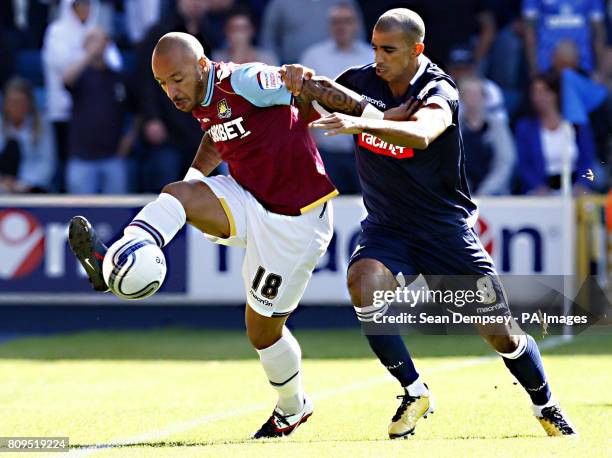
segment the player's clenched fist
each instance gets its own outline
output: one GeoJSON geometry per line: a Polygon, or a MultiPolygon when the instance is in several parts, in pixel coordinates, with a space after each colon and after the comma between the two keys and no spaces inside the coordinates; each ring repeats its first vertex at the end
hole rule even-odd
{"type": "Polygon", "coordinates": [[[283,81],[287,88],[294,96],[298,96],[302,89],[303,81],[311,79],[315,74],[314,70],[298,64],[291,64],[287,65],[283,65],[280,69],[280,74],[283,81]]]}

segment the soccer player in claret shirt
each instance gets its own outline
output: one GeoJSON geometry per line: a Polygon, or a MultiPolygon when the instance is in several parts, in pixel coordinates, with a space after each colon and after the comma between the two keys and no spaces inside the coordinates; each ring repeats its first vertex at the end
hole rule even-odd
{"type": "MultiPolygon", "coordinates": [[[[489,306],[471,309],[470,314],[509,316],[510,312],[492,260],[481,244],[473,228],[477,215],[477,207],[470,197],[464,169],[465,156],[458,126],[458,92],[453,80],[423,54],[425,31],[423,20],[409,9],[392,9],[383,14],[376,23],[372,37],[375,63],[357,68],[351,68],[337,78],[336,82],[361,95],[373,105],[388,110],[404,111],[405,120],[372,119],[337,113],[328,114],[310,125],[326,131],[328,135],[353,134],[357,146],[356,161],[368,215],[362,223],[362,232],[349,264],[348,287],[359,320],[366,323],[385,311],[373,305],[374,290],[393,290],[398,286],[397,277],[409,280],[422,273],[428,282],[435,277],[465,275],[478,291],[487,290],[489,306]]],[[[477,326],[478,331],[499,354],[507,367],[530,396],[535,416],[549,435],[574,435],[576,431],[551,394],[536,342],[512,320],[511,325],[477,326]]],[[[401,403],[389,426],[389,437],[398,438],[413,434],[417,422],[434,409],[430,391],[418,374],[402,338],[396,335],[366,335],[371,347],[381,362],[404,388],[401,403]]],[[[306,100],[300,81],[313,76],[313,71],[296,65],[284,68],[292,76],[286,80],[288,88],[306,100]]],[[[438,289],[440,284],[428,285],[438,289]]]]}
{"type": "MultiPolygon", "coordinates": [[[[297,306],[319,258],[324,254],[333,234],[331,199],[338,193],[328,178],[305,119],[300,116],[299,106],[283,83],[279,69],[256,63],[240,65],[209,61],[196,38],[184,33],[169,33],[159,40],[152,57],[152,67],[155,78],[178,110],[192,113],[206,132],[185,180],[166,185],[157,199],[145,206],[125,229],[123,237],[115,242],[115,248],[134,238],[145,237],[161,247],[169,243],[186,222],[200,229],[212,242],[246,248],[243,276],[247,304],[245,318],[248,337],[258,353],[267,377],[278,394],[278,402],[271,416],[255,434],[255,438],[277,437],[290,434],[313,413],[313,404],[303,390],[300,346],[285,325],[287,318],[297,306]],[[231,176],[207,176],[222,160],[227,162],[231,176]]],[[[70,245],[96,290],[108,291],[102,272],[102,262],[107,249],[84,217],[74,217],[68,230],[70,245]]],[[[334,89],[332,82],[313,79],[305,85],[309,92],[333,109],[357,115],[372,113],[371,107],[361,97],[334,89]]]]}

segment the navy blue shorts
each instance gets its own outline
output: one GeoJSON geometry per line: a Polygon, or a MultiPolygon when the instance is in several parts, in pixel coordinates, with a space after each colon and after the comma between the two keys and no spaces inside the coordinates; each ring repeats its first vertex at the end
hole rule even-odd
{"type": "Polygon", "coordinates": [[[349,266],[358,260],[366,258],[379,260],[396,276],[401,275],[407,276],[420,274],[427,275],[497,275],[492,259],[484,248],[475,232],[468,228],[455,234],[427,239],[415,239],[394,229],[363,222],[362,231],[358,239],[357,246],[350,259],[349,266]]]}
{"type": "Polygon", "coordinates": [[[492,294],[493,301],[487,305],[478,306],[477,313],[509,315],[506,297],[491,257],[486,251],[472,228],[466,228],[451,235],[433,237],[429,239],[414,239],[394,229],[363,222],[362,229],[358,242],[349,262],[349,267],[360,259],[375,259],[385,265],[398,280],[400,285],[405,286],[411,283],[419,274],[423,275],[430,289],[465,290],[478,290],[483,288],[483,277],[488,288],[494,290],[492,294]]]}

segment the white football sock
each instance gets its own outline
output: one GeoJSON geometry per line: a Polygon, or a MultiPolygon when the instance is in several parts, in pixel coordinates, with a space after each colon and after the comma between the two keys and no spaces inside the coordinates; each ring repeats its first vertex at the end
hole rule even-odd
{"type": "Polygon", "coordinates": [[[408,386],[406,388],[410,396],[417,397],[424,395],[429,395],[429,391],[422,381],[420,377],[408,386]]]}
{"type": "Polygon", "coordinates": [[[144,237],[154,241],[158,246],[162,247],[171,241],[177,233],[186,223],[186,216],[185,211],[180,201],[170,194],[162,193],[155,201],[151,202],[144,207],[124,230],[126,236],[131,236],[144,237]]]}
{"type": "Polygon", "coordinates": [[[299,344],[287,327],[284,326],[282,338],[269,347],[258,351],[261,363],[271,384],[277,392],[279,397],[277,405],[280,410],[286,415],[292,415],[301,411],[303,407],[304,397],[301,369],[301,350],[299,344]]]}
{"type": "Polygon", "coordinates": [[[553,406],[558,404],[558,402],[552,395],[551,397],[547,403],[543,405],[539,406],[534,404],[532,404],[532,409],[535,416],[540,417],[542,416],[542,410],[545,408],[553,406]]]}

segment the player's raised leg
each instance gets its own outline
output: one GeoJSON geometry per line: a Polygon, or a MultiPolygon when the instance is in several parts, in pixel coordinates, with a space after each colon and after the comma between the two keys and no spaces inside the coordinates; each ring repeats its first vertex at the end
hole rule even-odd
{"type": "MultiPolygon", "coordinates": [[[[404,390],[404,394],[399,396],[401,403],[392,419],[388,430],[390,438],[404,438],[414,433],[416,422],[434,410],[433,400],[427,387],[421,380],[403,340],[399,334],[388,335],[373,335],[366,332],[366,336],[372,349],[380,361],[387,369],[400,383],[404,390]]],[[[386,313],[385,309],[374,305],[374,291],[386,291],[395,289],[397,285],[395,277],[383,263],[375,259],[361,258],[350,265],[348,272],[348,286],[352,302],[359,320],[363,323],[373,320],[375,314],[386,313]]]]}
{"type": "Polygon", "coordinates": [[[515,322],[511,326],[499,325],[476,326],[483,337],[495,350],[501,356],[504,363],[512,374],[522,386],[530,397],[534,414],[548,435],[553,436],[576,435],[577,431],[567,416],[560,407],[559,403],[552,395],[538,347],[536,341],[529,335],[523,333],[515,322]]]}
{"type": "Polygon", "coordinates": [[[254,439],[279,437],[289,435],[301,424],[307,421],[313,410],[313,404],[304,392],[302,379],[301,362],[301,350],[298,342],[285,325],[288,316],[276,317],[269,317],[261,315],[247,304],[245,318],[247,334],[251,343],[258,353],[262,365],[270,384],[276,391],[278,395],[278,400],[271,416],[254,435],[254,439]]]}
{"type": "MultiPolygon", "coordinates": [[[[180,229],[188,222],[202,231],[213,236],[224,238],[230,235],[230,223],[221,203],[208,185],[198,180],[171,183],[164,188],[158,198],[144,207],[124,230],[124,236],[112,245],[116,247],[124,243],[129,239],[144,238],[152,241],[161,248],[171,241],[180,229]]],[[[71,220],[69,228],[69,245],[83,266],[94,289],[107,292],[108,288],[102,274],[102,265],[107,249],[85,217],[77,216],[71,220]]]]}

